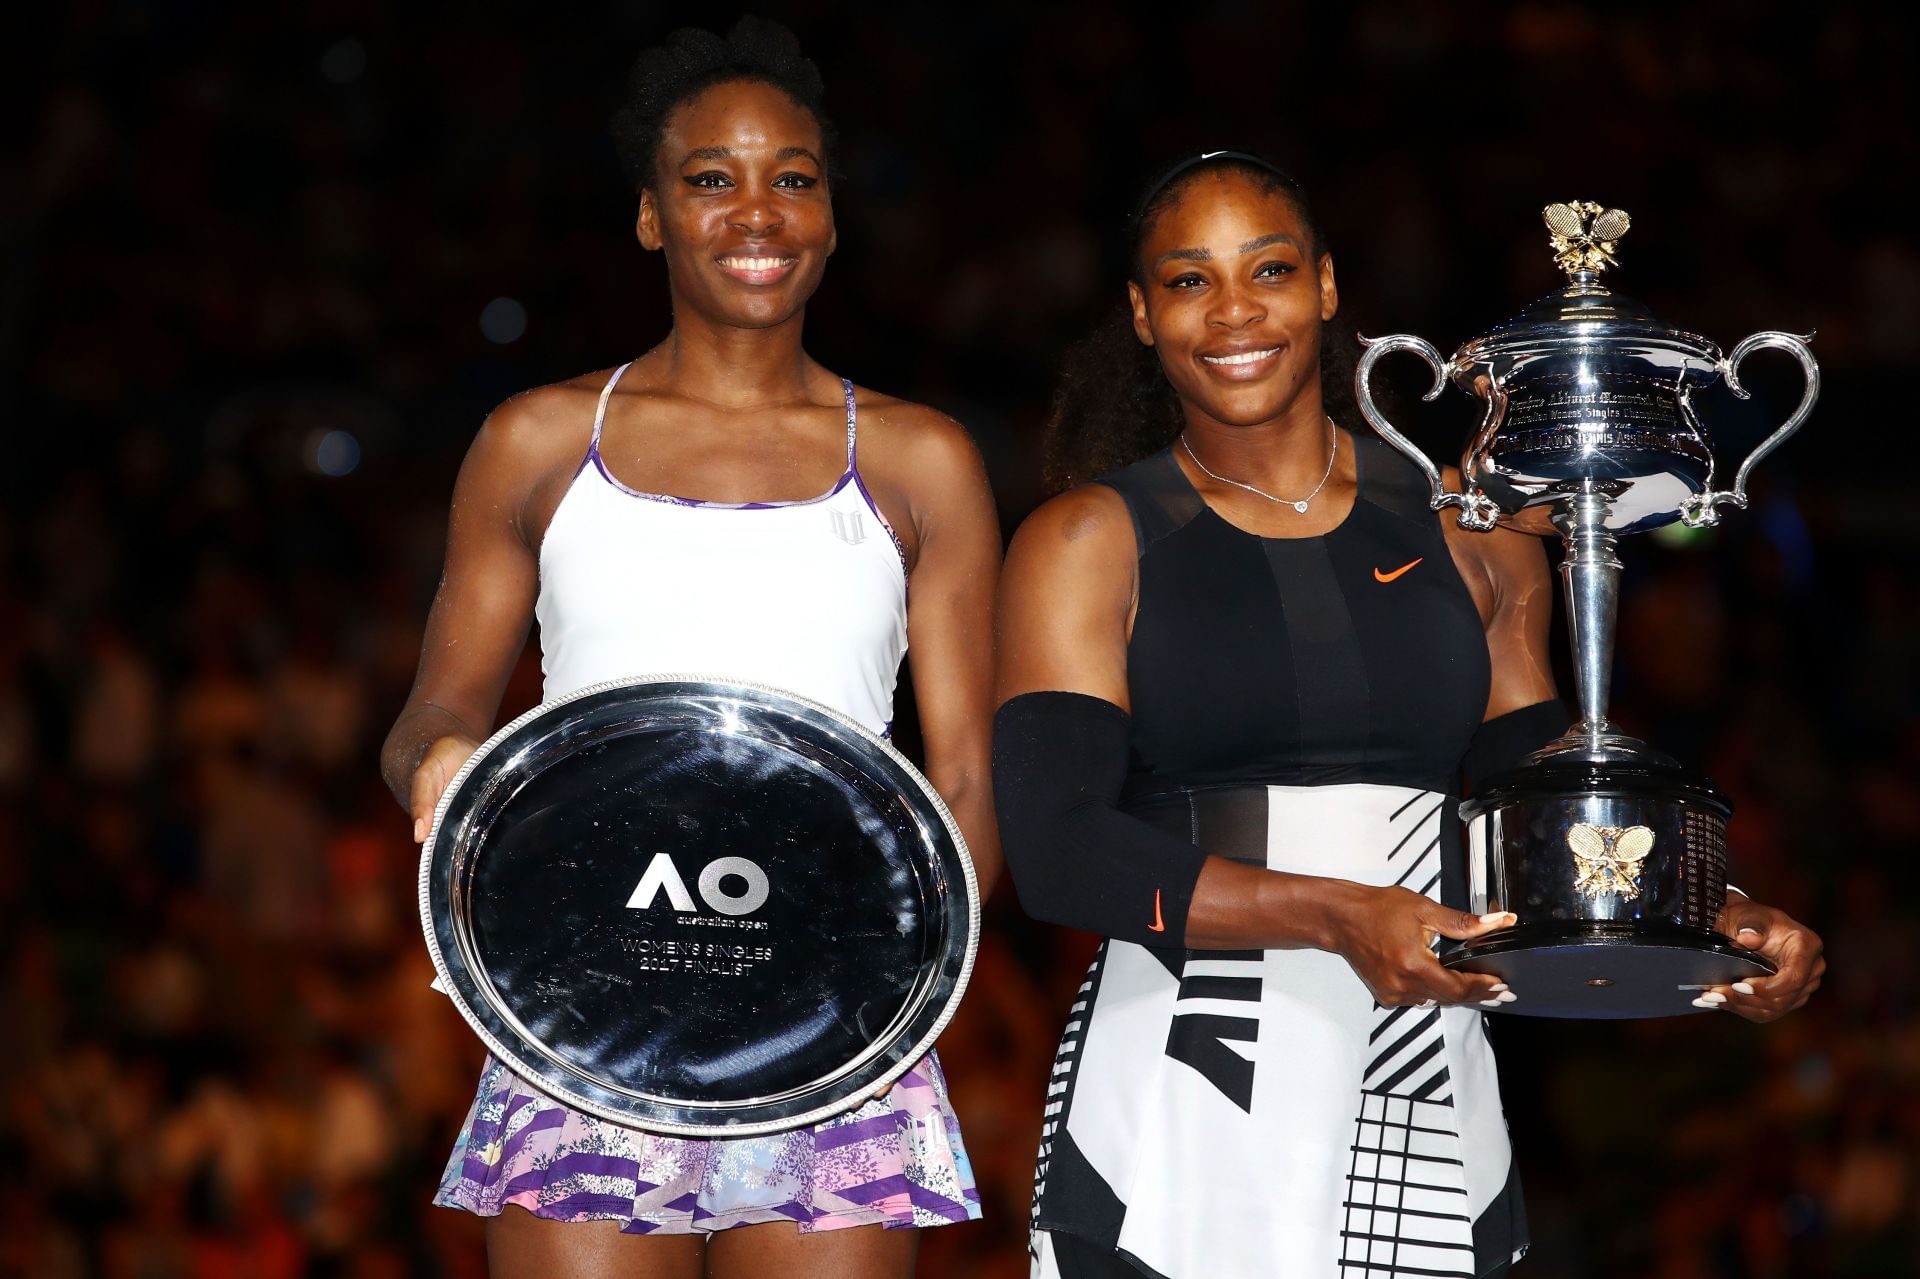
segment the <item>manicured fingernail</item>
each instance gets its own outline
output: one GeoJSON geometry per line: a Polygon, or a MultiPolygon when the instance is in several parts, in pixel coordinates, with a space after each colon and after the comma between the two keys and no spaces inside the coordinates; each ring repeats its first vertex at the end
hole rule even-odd
{"type": "Polygon", "coordinates": [[[1498,1002],[1505,1003],[1509,1003],[1517,1001],[1517,995],[1510,991],[1503,990],[1498,997],[1498,1002]]]}
{"type": "Polygon", "coordinates": [[[1692,1001],[1694,1007],[1706,1009],[1717,1009],[1723,1006],[1724,1000],[1717,1001],[1709,996],[1703,996],[1692,1001]]]}
{"type": "Polygon", "coordinates": [[[1741,981],[1733,984],[1731,988],[1735,991],[1743,995],[1751,995],[1755,994],[1755,989],[1749,982],[1741,981]]]}
{"type": "Polygon", "coordinates": [[[1759,930],[1751,927],[1743,927],[1737,932],[1736,937],[1743,937],[1749,935],[1759,938],[1762,936],[1759,930]]]}
{"type": "Polygon", "coordinates": [[[1479,917],[1479,922],[1490,925],[1499,923],[1503,921],[1518,918],[1511,912],[1502,911],[1485,914],[1479,917]]]}
{"type": "Polygon", "coordinates": [[[425,835],[425,824],[423,820],[417,819],[414,824],[413,835],[414,841],[417,843],[423,842],[425,835]]]}
{"type": "Polygon", "coordinates": [[[1495,999],[1480,1001],[1480,1007],[1488,1009],[1499,1009],[1502,1005],[1500,1000],[1495,999]]]}
{"type": "Polygon", "coordinates": [[[1497,983],[1487,988],[1491,992],[1497,993],[1508,991],[1509,987],[1506,983],[1497,983]]]}

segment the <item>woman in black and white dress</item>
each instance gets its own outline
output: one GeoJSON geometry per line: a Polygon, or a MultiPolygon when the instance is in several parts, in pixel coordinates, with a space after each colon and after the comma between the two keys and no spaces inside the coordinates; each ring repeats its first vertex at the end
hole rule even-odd
{"type": "MultiPolygon", "coordinates": [[[[1332,259],[1295,183],[1258,156],[1218,151],[1189,159],[1151,187],[1136,216],[1128,311],[1118,331],[1094,338],[1069,363],[1053,426],[1056,471],[1081,484],[1040,508],[1015,537],[1001,583],[995,775],[1004,849],[1029,912],[1106,936],[1069,1017],[1049,1091],[1034,1203],[1034,1273],[1048,1277],[1164,1275],[1168,1279],[1499,1274],[1526,1249],[1526,1230],[1481,1009],[1527,997],[1487,976],[1450,972],[1434,958],[1435,937],[1472,938],[1513,920],[1464,914],[1455,802],[1463,778],[1499,770],[1565,728],[1546,659],[1552,594],[1541,542],[1517,533],[1467,534],[1428,508],[1426,481],[1398,453],[1335,422],[1321,388],[1322,327],[1338,310],[1332,259]]],[[[1820,981],[1819,938],[1778,911],[1735,897],[1719,926],[1778,962],[1779,975],[1702,998],[1759,1021],[1797,1007],[1820,981]]]]}

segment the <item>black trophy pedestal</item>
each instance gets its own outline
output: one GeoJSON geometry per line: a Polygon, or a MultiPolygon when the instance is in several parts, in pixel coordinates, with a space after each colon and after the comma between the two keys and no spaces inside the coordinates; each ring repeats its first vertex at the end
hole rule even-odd
{"type": "Polygon", "coordinates": [[[1533,763],[1494,779],[1460,809],[1468,830],[1468,886],[1471,912],[1513,911],[1517,925],[1478,941],[1441,950],[1441,962],[1457,970],[1498,975],[1518,998],[1500,1010],[1523,1015],[1585,1019],[1647,1018],[1691,1013],[1702,990],[1772,973],[1772,965],[1713,930],[1726,897],[1725,826],[1732,807],[1711,784],[1648,752],[1635,761],[1562,759],[1533,763]]]}
{"type": "Polygon", "coordinates": [[[1600,923],[1549,923],[1509,929],[1476,945],[1459,949],[1441,959],[1448,968],[1498,976],[1519,998],[1499,1011],[1520,1015],[1582,1019],[1651,1018],[1701,1012],[1692,1002],[1706,989],[1773,973],[1772,965],[1719,934],[1703,930],[1600,923]]]}

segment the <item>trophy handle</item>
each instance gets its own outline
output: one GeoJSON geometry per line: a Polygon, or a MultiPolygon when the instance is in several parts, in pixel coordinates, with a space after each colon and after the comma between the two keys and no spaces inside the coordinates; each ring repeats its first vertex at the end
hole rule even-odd
{"type": "Polygon", "coordinates": [[[1752,468],[1799,428],[1818,398],[1820,383],[1819,369],[1809,347],[1813,333],[1801,336],[1778,331],[1761,331],[1743,340],[1722,360],[1719,367],[1731,392],[1743,400],[1751,395],[1741,384],[1737,372],[1743,360],[1755,350],[1774,349],[1785,351],[1794,356],[1802,367],[1806,385],[1800,402],[1788,419],[1753,450],[1737,470],[1731,490],[1712,490],[1687,498],[1680,507],[1681,520],[1690,529],[1716,525],[1719,518],[1717,507],[1729,504],[1743,510],[1748,504],[1746,485],[1752,468]]]}
{"type": "Polygon", "coordinates": [[[1414,335],[1402,334],[1377,339],[1359,338],[1366,349],[1357,364],[1354,384],[1357,403],[1363,416],[1379,435],[1418,466],[1430,483],[1430,508],[1436,511],[1449,507],[1459,507],[1459,525],[1481,532],[1493,528],[1499,511],[1492,501],[1478,492],[1453,493],[1445,489],[1441,472],[1428,456],[1388,422],[1375,403],[1370,392],[1370,375],[1375,362],[1397,351],[1409,351],[1421,357],[1435,371],[1432,385],[1422,398],[1432,402],[1443,390],[1452,367],[1429,342],[1414,335]]]}

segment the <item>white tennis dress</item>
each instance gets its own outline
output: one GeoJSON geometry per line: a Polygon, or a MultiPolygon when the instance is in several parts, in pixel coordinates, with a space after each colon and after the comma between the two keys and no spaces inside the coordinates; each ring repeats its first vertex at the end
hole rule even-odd
{"type": "MultiPolygon", "coordinates": [[[[853,386],[846,382],[846,468],[829,492],[805,501],[730,505],[638,492],[610,474],[600,450],[605,411],[624,364],[601,393],[588,452],[553,517],[540,550],[539,622],[545,697],[550,701],[596,683],[653,674],[693,674],[775,686],[831,707],[884,735],[890,730],[898,667],[907,647],[905,563],[900,544],[861,480],[857,462],[857,419],[853,386]]],[[[931,1052],[903,1075],[886,1095],[823,1123],[762,1137],[704,1140],[654,1136],[562,1106],[490,1057],[435,1202],[492,1217],[511,1204],[553,1221],[618,1220],[625,1234],[709,1232],[738,1225],[793,1222],[805,1233],[865,1225],[930,1226],[980,1217],[979,1195],[936,1056],[931,1052]]]]}
{"type": "Polygon", "coordinates": [[[537,602],[545,699],[550,701],[597,682],[655,673],[698,673],[767,684],[827,705],[882,733],[890,727],[898,669],[907,647],[904,557],[897,539],[857,470],[857,417],[851,383],[846,383],[846,467],[832,488],[818,497],[793,502],[724,504],[640,492],[615,479],[600,453],[605,411],[624,364],[601,393],[588,454],[551,520],[540,550],[540,587],[537,602]]]}

